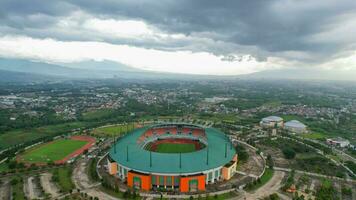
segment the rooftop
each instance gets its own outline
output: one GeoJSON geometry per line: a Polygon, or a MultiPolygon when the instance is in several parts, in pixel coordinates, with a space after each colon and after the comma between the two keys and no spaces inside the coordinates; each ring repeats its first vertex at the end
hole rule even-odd
{"type": "Polygon", "coordinates": [[[305,125],[299,121],[297,120],[292,120],[287,122],[283,125],[286,127],[303,128],[306,128],[306,125],[305,125]]]}
{"type": "Polygon", "coordinates": [[[231,161],[236,153],[235,149],[227,136],[219,130],[212,128],[206,128],[205,130],[208,144],[207,147],[194,152],[177,154],[171,153],[165,153],[151,152],[142,148],[137,142],[137,139],[147,130],[152,127],[145,127],[143,128],[137,129],[126,135],[115,143],[115,144],[110,150],[110,157],[118,163],[139,172],[145,172],[166,174],[195,173],[223,166],[231,161]],[[225,148],[226,150],[226,158],[225,155],[225,148]]]}
{"type": "Polygon", "coordinates": [[[262,121],[269,122],[276,122],[283,121],[283,118],[276,116],[270,116],[263,118],[262,121]]]}

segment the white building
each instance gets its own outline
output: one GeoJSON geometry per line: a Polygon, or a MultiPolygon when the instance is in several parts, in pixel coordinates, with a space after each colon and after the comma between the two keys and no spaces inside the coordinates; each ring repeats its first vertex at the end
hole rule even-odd
{"type": "Polygon", "coordinates": [[[289,131],[295,133],[306,133],[307,131],[307,126],[297,120],[293,120],[289,121],[284,124],[284,128],[289,131]]]}
{"type": "Polygon", "coordinates": [[[263,118],[260,122],[260,126],[266,128],[283,127],[284,123],[282,118],[277,116],[268,116],[270,117],[263,118]]]}
{"type": "Polygon", "coordinates": [[[327,144],[343,148],[348,147],[350,144],[349,140],[341,138],[342,137],[339,137],[335,138],[330,138],[326,140],[327,144]]]}

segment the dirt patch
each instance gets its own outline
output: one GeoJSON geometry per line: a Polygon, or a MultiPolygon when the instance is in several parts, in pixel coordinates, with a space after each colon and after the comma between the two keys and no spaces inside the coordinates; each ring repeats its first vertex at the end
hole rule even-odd
{"type": "Polygon", "coordinates": [[[263,169],[264,162],[260,156],[256,154],[257,153],[253,150],[246,148],[247,151],[249,155],[249,159],[245,162],[240,164],[239,165],[237,170],[251,175],[258,176],[262,173],[263,169]]]}
{"type": "Polygon", "coordinates": [[[10,199],[11,193],[10,195],[11,191],[11,187],[9,181],[5,180],[7,181],[3,181],[2,185],[0,185],[0,200],[6,200],[10,199]]]}
{"type": "Polygon", "coordinates": [[[50,194],[52,198],[58,197],[60,195],[58,187],[51,181],[52,177],[52,174],[48,173],[45,173],[40,175],[40,182],[45,192],[45,193],[50,194]]]}

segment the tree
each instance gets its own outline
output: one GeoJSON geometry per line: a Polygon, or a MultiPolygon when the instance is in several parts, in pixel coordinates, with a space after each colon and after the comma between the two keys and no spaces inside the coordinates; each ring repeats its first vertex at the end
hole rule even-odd
{"type": "Polygon", "coordinates": [[[269,168],[273,169],[274,165],[274,163],[271,155],[269,154],[268,153],[266,163],[269,168]]]}
{"type": "Polygon", "coordinates": [[[244,146],[241,145],[237,145],[236,148],[236,153],[237,151],[239,161],[244,162],[248,160],[249,156],[244,146]]]}
{"type": "Polygon", "coordinates": [[[15,161],[11,161],[11,163],[10,161],[8,165],[9,169],[15,169],[17,166],[17,162],[15,161]]]}
{"type": "Polygon", "coordinates": [[[17,180],[19,179],[13,178],[10,182],[10,183],[12,186],[17,185],[19,181],[17,180]]]}
{"type": "Polygon", "coordinates": [[[295,158],[296,154],[296,153],[293,149],[289,147],[284,147],[282,151],[286,159],[291,159],[295,158]]]}

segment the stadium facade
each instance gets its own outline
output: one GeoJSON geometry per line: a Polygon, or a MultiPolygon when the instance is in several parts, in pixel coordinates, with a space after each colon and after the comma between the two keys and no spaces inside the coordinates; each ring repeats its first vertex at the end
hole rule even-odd
{"type": "Polygon", "coordinates": [[[109,173],[126,182],[129,187],[141,190],[147,191],[159,189],[172,190],[183,192],[189,192],[204,191],[207,184],[228,180],[236,173],[236,166],[238,159],[234,146],[225,134],[213,128],[204,128],[199,126],[188,124],[178,124],[161,124],[137,129],[117,140],[110,150],[107,162],[108,164],[109,173]],[[192,144],[196,148],[192,151],[184,153],[179,152],[171,153],[164,153],[157,151],[157,147],[161,144],[192,144]]]}

